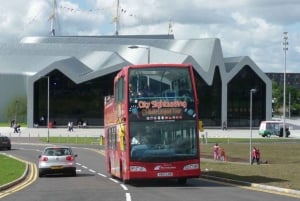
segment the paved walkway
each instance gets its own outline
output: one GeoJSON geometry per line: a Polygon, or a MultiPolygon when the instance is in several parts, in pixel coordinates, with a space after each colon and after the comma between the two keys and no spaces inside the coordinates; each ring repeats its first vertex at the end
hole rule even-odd
{"type": "MultiPolygon", "coordinates": [[[[5,135],[11,137],[41,137],[52,136],[73,136],[84,137],[82,136],[89,137],[97,137],[104,136],[104,128],[78,128],[74,127],[74,132],[67,131],[67,127],[63,128],[49,128],[51,129],[43,128],[27,128],[21,127],[21,133],[14,133],[14,129],[10,127],[0,127],[0,134],[5,135]]],[[[200,137],[203,135],[212,138],[216,137],[225,138],[250,138],[251,134],[253,138],[261,138],[258,133],[258,128],[253,128],[252,131],[249,129],[229,129],[228,130],[216,129],[206,129],[200,133],[200,137]]],[[[291,133],[290,138],[300,138],[300,118],[298,119],[287,119],[286,122],[290,129],[291,133]]]]}
{"type": "MultiPolygon", "coordinates": [[[[41,137],[52,136],[67,136],[90,137],[97,137],[104,136],[104,128],[74,128],[73,132],[68,131],[67,128],[49,128],[51,129],[43,128],[27,128],[21,127],[21,133],[14,133],[14,129],[10,127],[0,127],[0,134],[5,135],[11,137],[41,137]]],[[[202,132],[199,133],[200,137],[205,136],[209,138],[246,138],[250,138],[252,133],[252,138],[262,138],[258,133],[258,128],[253,128],[252,131],[249,129],[228,129],[228,130],[216,129],[206,129],[202,132]]],[[[295,120],[287,120],[287,124],[289,125],[291,133],[290,138],[300,138],[300,119],[295,120]]]]}

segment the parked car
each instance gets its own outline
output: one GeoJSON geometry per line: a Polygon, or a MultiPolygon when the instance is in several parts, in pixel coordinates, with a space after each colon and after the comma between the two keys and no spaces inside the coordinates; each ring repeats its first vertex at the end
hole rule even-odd
{"type": "MultiPolygon", "coordinates": [[[[259,135],[261,135],[263,137],[269,137],[273,135],[281,137],[283,137],[283,125],[284,125],[282,121],[262,121],[260,124],[259,131],[259,135]]],[[[289,137],[290,133],[288,126],[285,126],[286,136],[289,137]]]]}
{"type": "Polygon", "coordinates": [[[39,157],[38,167],[39,171],[39,177],[41,177],[50,174],[67,174],[72,176],[76,176],[76,162],[75,158],[78,156],[75,154],[73,154],[71,147],[67,146],[49,146],[44,149],[41,156],[40,154],[39,157]]]}
{"type": "Polygon", "coordinates": [[[11,150],[11,141],[9,137],[5,136],[0,136],[0,149],[4,149],[11,150]]]}

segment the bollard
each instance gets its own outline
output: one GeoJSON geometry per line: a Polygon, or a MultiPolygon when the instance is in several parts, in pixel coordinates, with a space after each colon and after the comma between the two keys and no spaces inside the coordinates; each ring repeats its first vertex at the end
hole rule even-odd
{"type": "Polygon", "coordinates": [[[100,136],[99,144],[102,145],[104,144],[104,141],[103,136],[100,136]]]}
{"type": "Polygon", "coordinates": [[[205,141],[207,145],[208,142],[207,137],[208,139],[208,134],[209,133],[205,132],[205,141]]]}

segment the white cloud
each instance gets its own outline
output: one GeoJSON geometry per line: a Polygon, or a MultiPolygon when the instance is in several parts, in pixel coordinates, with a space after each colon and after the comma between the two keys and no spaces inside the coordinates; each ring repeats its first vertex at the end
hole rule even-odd
{"type": "MultiPolygon", "coordinates": [[[[300,72],[299,66],[300,62],[300,23],[298,23],[300,16],[298,9],[300,5],[300,0],[222,0],[192,0],[188,1],[178,0],[151,0],[147,1],[133,0],[120,0],[120,34],[168,34],[169,19],[171,20],[173,33],[177,39],[217,37],[221,40],[224,56],[250,56],[264,72],[282,72],[283,59],[282,42],[282,31],[289,31],[288,72],[300,72]]],[[[113,19],[116,12],[116,0],[109,1],[105,0],[58,0],[56,34],[61,35],[109,35],[114,33],[113,19]]],[[[52,8],[52,0],[12,0],[10,1],[3,1],[0,10],[0,29],[5,31],[0,32],[0,42],[19,41],[22,37],[31,35],[50,36],[50,19],[52,8]]]]}

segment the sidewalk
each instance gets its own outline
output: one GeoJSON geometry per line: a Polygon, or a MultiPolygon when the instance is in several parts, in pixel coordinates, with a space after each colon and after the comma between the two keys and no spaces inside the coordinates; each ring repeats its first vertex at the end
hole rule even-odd
{"type": "Polygon", "coordinates": [[[10,127],[0,127],[0,133],[1,135],[5,135],[9,137],[34,137],[47,137],[49,134],[49,137],[56,136],[54,137],[61,136],[67,136],[88,137],[97,137],[104,136],[104,129],[102,128],[77,128],[75,127],[71,132],[67,130],[67,126],[66,128],[33,128],[21,127],[21,132],[19,133],[14,133],[14,129],[10,127]]]}
{"type": "MultiPolygon", "coordinates": [[[[66,129],[68,128],[49,128],[49,130],[46,128],[31,128],[21,127],[21,133],[14,133],[13,128],[9,127],[0,127],[0,135],[5,135],[9,137],[47,137],[49,132],[49,136],[66,136],[89,137],[97,137],[104,136],[104,128],[78,128],[74,127],[74,131],[71,132],[66,129]]],[[[225,130],[219,129],[206,129],[202,132],[199,133],[200,138],[203,135],[209,138],[250,138],[252,132],[252,138],[262,138],[258,133],[258,128],[254,128],[251,132],[250,129],[230,129],[225,130]]],[[[291,134],[289,138],[300,138],[300,128],[298,129],[291,129],[291,134]]],[[[277,138],[276,135],[272,137],[277,138]]]]}

